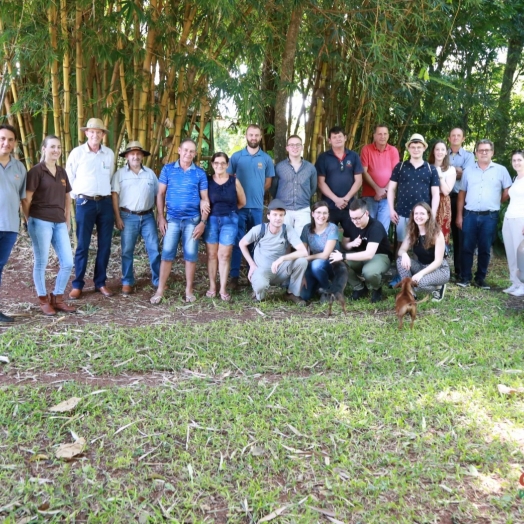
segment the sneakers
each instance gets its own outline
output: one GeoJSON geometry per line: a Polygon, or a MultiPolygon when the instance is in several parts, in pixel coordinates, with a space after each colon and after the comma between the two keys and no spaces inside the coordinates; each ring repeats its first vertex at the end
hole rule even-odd
{"type": "Polygon", "coordinates": [[[446,284],[443,284],[440,289],[432,292],[432,301],[434,302],[438,302],[442,301],[445,295],[446,288],[446,284]]]}
{"type": "Polygon", "coordinates": [[[372,290],[371,303],[376,303],[381,301],[382,299],[382,290],[380,286],[378,289],[374,289],[372,290]]]}
{"type": "Polygon", "coordinates": [[[470,286],[471,285],[469,281],[463,280],[458,282],[457,283],[457,284],[459,287],[466,288],[470,286]]]}
{"type": "Polygon", "coordinates": [[[474,286],[484,290],[489,290],[491,289],[489,283],[488,285],[484,279],[474,280],[474,286]]]}
{"type": "Polygon", "coordinates": [[[516,284],[512,284],[511,286],[503,290],[503,293],[511,294],[521,287],[521,286],[516,284]]]}
{"type": "Polygon", "coordinates": [[[352,300],[358,300],[363,298],[367,296],[368,295],[368,291],[367,287],[364,286],[362,289],[358,290],[354,290],[352,296],[352,300]]]}
{"type": "Polygon", "coordinates": [[[286,293],[285,296],[285,300],[288,301],[292,302],[297,305],[302,306],[306,306],[306,302],[302,299],[291,293],[286,293]]]}
{"type": "Polygon", "coordinates": [[[390,288],[394,288],[394,286],[400,282],[402,280],[400,275],[398,274],[390,281],[389,286],[390,288]]]}
{"type": "Polygon", "coordinates": [[[510,293],[509,294],[516,297],[520,297],[524,296],[524,286],[518,286],[516,290],[510,293]]]}

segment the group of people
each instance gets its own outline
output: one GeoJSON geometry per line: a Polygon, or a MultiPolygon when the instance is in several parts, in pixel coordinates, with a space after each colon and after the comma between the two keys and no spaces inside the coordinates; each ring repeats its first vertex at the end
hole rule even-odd
{"type": "MultiPolygon", "coordinates": [[[[107,130],[100,119],[91,118],[83,129],[87,141],[71,151],[64,169],[57,164],[62,154],[60,139],[50,135],[43,141],[41,162],[28,171],[12,155],[16,142],[15,129],[6,124],[0,125],[0,180],[2,205],[0,209],[0,278],[19,231],[18,207],[20,202],[34,250],[34,283],[43,313],[49,315],[76,310],[63,297],[74,265],[70,240],[71,198],[75,199],[77,244],[70,301],[82,298],[91,239],[96,224],[97,248],[93,279],[95,290],[110,298],[114,293],[106,284],[113,228],[121,230],[122,295],[133,294],[135,286],[133,259],[138,236],[143,237],[150,264],[152,282],[156,289],[150,303],[161,303],[178,248],[182,244],[186,281],[185,302],[195,302],[194,282],[200,237],[206,245],[209,288],[205,296],[230,301],[230,291],[238,290],[242,255],[246,262],[254,300],[264,300],[270,285],[286,287],[285,299],[302,306],[318,294],[323,302],[333,293],[342,292],[349,281],[354,301],[371,294],[371,302],[381,301],[383,281],[395,259],[398,275],[390,285],[409,275],[418,289],[433,292],[433,300],[442,301],[451,274],[447,256],[452,237],[455,276],[460,287],[471,285],[474,251],[479,250],[474,285],[489,290],[486,278],[501,202],[511,197],[503,227],[511,284],[506,293],[524,297],[524,286],[517,277],[516,249],[524,237],[524,152],[516,151],[511,159],[518,176],[513,185],[507,169],[491,160],[494,153],[492,141],[480,139],[473,154],[463,149],[464,133],[459,127],[450,131],[449,145],[439,140],[432,145],[426,162],[423,157],[428,145],[421,134],[413,134],[405,145],[409,157],[401,162],[398,150],[388,143],[388,126],[379,123],[374,130],[372,143],[363,147],[360,155],[346,148],[346,135],[340,126],[329,129],[329,149],[318,156],[315,166],[302,158],[303,142],[297,134],[287,138],[287,158],[275,166],[271,157],[261,149],[262,131],[257,124],[247,127],[245,148],[230,156],[221,152],[211,156],[211,177],[195,164],[196,144],[190,137],[181,141],[178,161],[165,165],[158,176],[142,162],[150,153],[134,140],[120,154],[126,164],[113,174],[114,152],[102,143],[107,130]],[[47,293],[45,273],[52,244],[60,265],[53,292],[47,293]],[[396,245],[391,246],[388,237],[390,222],[396,226],[396,245]],[[264,198],[267,190],[272,196],[264,222],[264,198]],[[323,199],[311,205],[318,187],[323,199]],[[158,230],[164,241],[160,252],[158,230]]],[[[0,312],[0,322],[13,320],[0,312]]]]}

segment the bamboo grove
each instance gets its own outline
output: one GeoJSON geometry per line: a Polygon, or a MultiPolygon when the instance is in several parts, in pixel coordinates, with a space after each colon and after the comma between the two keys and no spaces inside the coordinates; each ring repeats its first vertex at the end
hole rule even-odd
{"type": "Polygon", "coordinates": [[[28,167],[38,161],[38,148],[44,135],[52,133],[62,138],[64,157],[85,138],[80,129],[91,116],[101,117],[110,131],[107,145],[118,151],[127,141],[139,139],[152,154],[147,163],[157,171],[163,162],[175,160],[181,138],[190,134],[197,139],[199,160],[205,156],[204,131],[211,118],[231,116],[218,109],[223,100],[236,107],[236,124],[241,126],[253,121],[263,124],[265,149],[273,152],[277,160],[285,156],[285,136],[300,129],[305,135],[305,156],[313,160],[325,147],[325,130],[333,125],[343,125],[348,133],[349,147],[357,149],[369,140],[374,122],[387,121],[398,146],[413,128],[438,136],[447,125],[461,125],[474,133],[494,132],[505,144],[521,138],[518,82],[524,38],[519,0],[511,4],[479,0],[269,0],[263,6],[253,0],[31,0],[2,0],[0,7],[0,52],[4,55],[0,72],[0,117],[19,128],[23,157],[28,167]],[[509,50],[506,65],[496,60],[501,48],[509,50]],[[297,92],[302,98],[301,107],[290,107],[295,100],[297,92]]]}

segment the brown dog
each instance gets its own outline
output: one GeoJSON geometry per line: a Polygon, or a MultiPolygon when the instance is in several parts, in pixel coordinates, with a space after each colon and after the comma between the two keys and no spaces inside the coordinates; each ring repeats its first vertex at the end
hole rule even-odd
{"type": "Polygon", "coordinates": [[[345,316],[347,314],[346,309],[344,294],[340,292],[333,293],[330,289],[326,290],[320,288],[318,291],[327,297],[329,305],[328,312],[328,318],[332,313],[332,306],[334,302],[339,303],[342,308],[345,316]]]}
{"type": "Polygon", "coordinates": [[[417,302],[413,291],[412,280],[409,276],[403,279],[393,287],[397,288],[401,287],[401,290],[396,297],[395,302],[395,309],[399,322],[399,329],[403,329],[403,319],[405,315],[409,313],[411,317],[411,329],[413,329],[414,322],[416,318],[417,310],[417,305],[429,299],[428,295],[422,300],[417,302]]]}

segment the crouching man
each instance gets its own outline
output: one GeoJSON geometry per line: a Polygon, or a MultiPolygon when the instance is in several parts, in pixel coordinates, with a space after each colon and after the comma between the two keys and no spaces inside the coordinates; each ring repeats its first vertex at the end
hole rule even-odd
{"type": "Polygon", "coordinates": [[[366,202],[360,198],[352,202],[349,207],[350,223],[349,229],[344,229],[343,247],[350,252],[344,253],[335,250],[330,256],[331,263],[343,260],[349,261],[348,281],[353,288],[353,300],[361,299],[368,294],[368,288],[372,289],[371,303],[376,303],[382,299],[382,278],[389,268],[392,254],[388,237],[383,225],[376,219],[370,217],[366,202]]]}
{"type": "Polygon", "coordinates": [[[269,203],[267,216],[269,223],[255,226],[240,240],[239,247],[250,268],[248,275],[257,301],[265,299],[267,290],[270,285],[278,285],[290,281],[285,299],[303,307],[306,303],[300,297],[302,283],[308,263],[306,259],[308,253],[306,248],[293,228],[286,228],[284,221],[286,212],[283,202],[278,199],[274,199],[269,203]],[[248,246],[254,243],[253,257],[251,257],[248,246]],[[290,245],[295,248],[295,252],[289,252],[290,245]]]}

